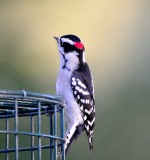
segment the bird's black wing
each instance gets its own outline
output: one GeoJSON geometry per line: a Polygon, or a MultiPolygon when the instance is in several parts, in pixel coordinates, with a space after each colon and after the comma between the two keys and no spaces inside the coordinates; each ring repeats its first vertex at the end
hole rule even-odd
{"type": "Polygon", "coordinates": [[[84,128],[86,131],[88,138],[90,149],[91,151],[93,148],[93,142],[92,138],[93,130],[95,123],[95,108],[94,91],[93,82],[88,65],[85,63],[82,69],[82,72],[79,70],[73,72],[71,78],[71,86],[73,95],[77,102],[78,103],[83,115],[84,124],[84,128]]]}

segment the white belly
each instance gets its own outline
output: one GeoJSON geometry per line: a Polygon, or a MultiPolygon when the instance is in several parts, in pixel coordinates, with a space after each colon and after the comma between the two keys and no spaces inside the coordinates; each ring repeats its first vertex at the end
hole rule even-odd
{"type": "Polygon", "coordinates": [[[57,95],[62,96],[64,99],[64,94],[66,94],[66,91],[71,90],[70,87],[70,82],[71,72],[69,72],[66,70],[60,70],[58,76],[56,84],[56,91],[57,95]]]}
{"type": "Polygon", "coordinates": [[[83,124],[82,113],[76,101],[75,100],[75,99],[72,92],[70,82],[70,78],[72,73],[70,71],[66,70],[62,69],[64,70],[60,70],[58,76],[56,84],[56,91],[57,95],[62,96],[64,99],[66,103],[66,117],[67,115],[66,120],[69,125],[75,124],[73,123],[83,124]]]}

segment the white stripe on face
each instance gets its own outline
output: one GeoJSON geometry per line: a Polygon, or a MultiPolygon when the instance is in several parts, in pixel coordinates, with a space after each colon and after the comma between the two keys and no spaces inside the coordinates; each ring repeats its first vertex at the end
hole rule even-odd
{"type": "Polygon", "coordinates": [[[71,40],[67,38],[62,38],[60,39],[64,42],[70,43],[68,44],[74,45],[74,42],[71,40]]]}

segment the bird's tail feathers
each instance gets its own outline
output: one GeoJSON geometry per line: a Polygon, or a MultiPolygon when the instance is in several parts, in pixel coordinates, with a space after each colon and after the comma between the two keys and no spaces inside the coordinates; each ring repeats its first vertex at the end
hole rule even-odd
{"type": "Polygon", "coordinates": [[[88,139],[89,147],[90,153],[93,149],[93,138],[91,134],[89,137],[88,135],[88,139]]]}
{"type": "Polygon", "coordinates": [[[77,126],[73,126],[66,136],[65,152],[66,156],[67,154],[69,149],[73,141],[77,139],[80,134],[81,134],[84,129],[84,126],[83,125],[79,125],[77,126]]]}

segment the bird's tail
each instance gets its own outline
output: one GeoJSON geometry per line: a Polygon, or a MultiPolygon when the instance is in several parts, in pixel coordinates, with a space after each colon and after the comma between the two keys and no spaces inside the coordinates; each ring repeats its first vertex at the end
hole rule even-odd
{"type": "Polygon", "coordinates": [[[79,126],[74,125],[71,129],[66,136],[65,151],[66,156],[67,154],[69,149],[73,141],[76,140],[81,133],[84,129],[84,125],[77,125],[79,126]]]}
{"type": "Polygon", "coordinates": [[[91,134],[89,137],[88,135],[88,140],[90,152],[93,150],[93,138],[91,134]]]}

